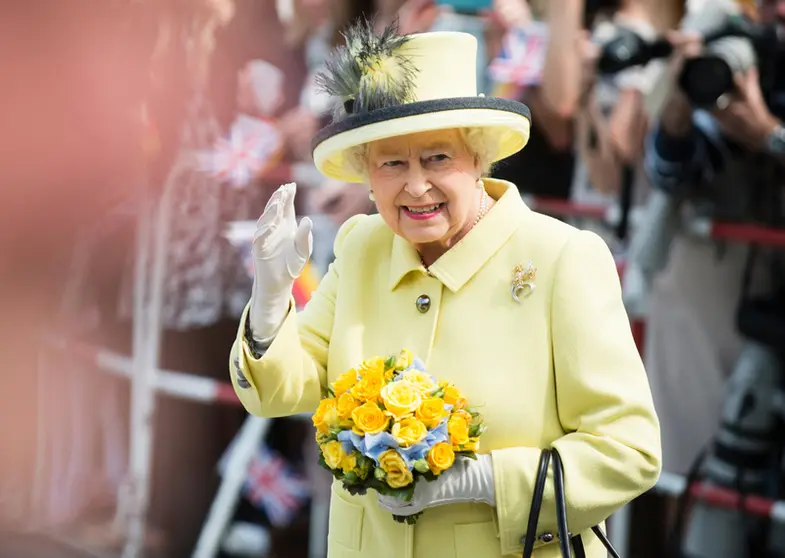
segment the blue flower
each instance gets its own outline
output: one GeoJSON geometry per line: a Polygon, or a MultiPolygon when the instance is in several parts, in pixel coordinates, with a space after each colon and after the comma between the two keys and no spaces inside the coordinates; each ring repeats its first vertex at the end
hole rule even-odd
{"type": "Polygon", "coordinates": [[[377,465],[379,465],[379,456],[385,451],[389,449],[399,449],[399,444],[391,434],[387,432],[382,432],[377,434],[367,434],[365,437],[365,449],[363,452],[364,455],[374,460],[377,465]]]}
{"type": "Polygon", "coordinates": [[[362,454],[366,454],[366,441],[365,437],[359,435],[350,430],[344,430],[339,432],[337,436],[338,440],[342,442],[342,449],[347,455],[351,454],[354,449],[356,449],[362,454]]]}
{"type": "Polygon", "coordinates": [[[424,459],[429,452],[432,446],[428,444],[427,438],[407,448],[400,449],[399,452],[410,470],[413,469],[415,462],[420,459],[424,459]]]}
{"type": "Polygon", "coordinates": [[[445,442],[449,440],[448,428],[447,423],[447,419],[444,419],[437,427],[432,430],[428,432],[424,441],[429,445],[429,449],[438,443],[445,442]]]}

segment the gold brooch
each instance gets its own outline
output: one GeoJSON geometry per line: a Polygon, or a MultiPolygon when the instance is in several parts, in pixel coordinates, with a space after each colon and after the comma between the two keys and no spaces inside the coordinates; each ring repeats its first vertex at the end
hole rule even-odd
{"type": "Polygon", "coordinates": [[[535,287],[534,280],[536,277],[536,270],[530,260],[525,266],[516,265],[513,271],[513,276],[510,289],[512,297],[516,302],[520,302],[520,299],[529,296],[533,291],[535,287]]]}

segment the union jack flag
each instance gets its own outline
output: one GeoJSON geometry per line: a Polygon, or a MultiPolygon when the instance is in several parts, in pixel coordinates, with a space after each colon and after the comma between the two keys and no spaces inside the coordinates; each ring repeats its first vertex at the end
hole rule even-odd
{"type": "Polygon", "coordinates": [[[272,526],[280,528],[289,525],[294,517],[310,494],[310,484],[306,478],[294,471],[284,458],[264,445],[250,463],[244,487],[245,497],[258,508],[264,511],[272,526]]]}
{"type": "Polygon", "coordinates": [[[491,63],[489,67],[489,75],[494,82],[504,84],[512,84],[525,87],[536,84],[540,82],[548,39],[548,32],[547,25],[539,22],[534,22],[524,27],[517,27],[509,30],[503,40],[501,52],[491,63]]]}
{"type": "Polygon", "coordinates": [[[199,166],[202,171],[208,172],[221,181],[227,181],[236,187],[244,187],[271,165],[280,155],[282,148],[282,138],[277,128],[270,122],[241,114],[231,127],[228,137],[218,139],[211,150],[201,153],[199,157],[199,166]]]}

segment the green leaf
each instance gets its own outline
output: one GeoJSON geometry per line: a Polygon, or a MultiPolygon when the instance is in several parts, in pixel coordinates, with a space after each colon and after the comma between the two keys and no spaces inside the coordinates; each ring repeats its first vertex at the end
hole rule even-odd
{"type": "Polygon", "coordinates": [[[385,370],[389,370],[394,368],[397,360],[397,356],[395,355],[391,355],[386,359],[385,364],[385,370]]]}
{"type": "Polygon", "coordinates": [[[332,387],[333,386],[327,386],[326,391],[330,396],[331,398],[335,398],[335,393],[332,387]]]}
{"type": "Polygon", "coordinates": [[[359,480],[357,474],[353,472],[348,472],[350,473],[345,473],[343,476],[343,480],[345,483],[352,484],[356,484],[359,480]]]}
{"type": "Polygon", "coordinates": [[[461,456],[475,460],[477,460],[477,456],[475,452],[466,450],[462,450],[464,451],[459,451],[455,452],[456,456],[461,456]]]}
{"type": "Polygon", "coordinates": [[[424,474],[430,471],[428,463],[425,459],[419,459],[414,463],[414,467],[417,472],[421,474],[424,474]]]}
{"type": "Polygon", "coordinates": [[[419,512],[419,513],[406,516],[393,515],[393,520],[398,523],[410,525],[414,525],[422,514],[424,512],[419,512]]]}
{"type": "Polygon", "coordinates": [[[374,462],[370,459],[364,456],[360,455],[357,459],[357,464],[355,470],[359,477],[364,480],[368,477],[371,470],[373,468],[374,462]]]}
{"type": "Polygon", "coordinates": [[[374,478],[378,481],[383,481],[386,477],[386,473],[382,468],[378,467],[377,466],[374,470],[374,478]]]}
{"type": "Polygon", "coordinates": [[[484,432],[486,428],[485,425],[481,424],[472,424],[469,429],[469,436],[474,438],[479,436],[484,432]]]}
{"type": "Polygon", "coordinates": [[[401,499],[406,502],[409,502],[413,498],[415,486],[413,482],[410,486],[395,489],[388,486],[387,489],[388,491],[386,495],[401,499]]]}
{"type": "Polygon", "coordinates": [[[369,487],[363,484],[351,485],[347,485],[345,484],[343,485],[347,492],[354,496],[359,495],[361,496],[366,494],[369,487]]]}
{"type": "Polygon", "coordinates": [[[425,481],[430,482],[436,481],[438,479],[438,475],[434,474],[433,472],[429,470],[429,471],[420,475],[425,481]]]}
{"type": "Polygon", "coordinates": [[[378,492],[383,495],[397,498],[407,502],[412,500],[415,486],[413,483],[406,487],[400,488],[392,488],[384,481],[375,479],[369,482],[369,487],[373,488],[378,492]]]}

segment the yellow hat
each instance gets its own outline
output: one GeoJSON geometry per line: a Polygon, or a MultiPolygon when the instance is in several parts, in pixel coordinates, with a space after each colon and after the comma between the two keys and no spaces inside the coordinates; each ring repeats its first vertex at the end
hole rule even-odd
{"type": "Polygon", "coordinates": [[[369,142],[402,135],[433,130],[470,127],[489,129],[488,140],[494,142],[491,151],[495,156],[493,162],[506,158],[523,148],[529,140],[530,112],[524,103],[477,95],[476,72],[477,41],[471,34],[456,32],[436,32],[405,36],[397,35],[394,28],[389,28],[380,35],[374,35],[368,23],[352,27],[346,35],[347,43],[332,54],[319,81],[324,90],[340,99],[333,122],[317,133],[312,144],[314,161],[318,169],[328,177],[349,182],[363,182],[347,158],[347,150],[369,142]]]}

